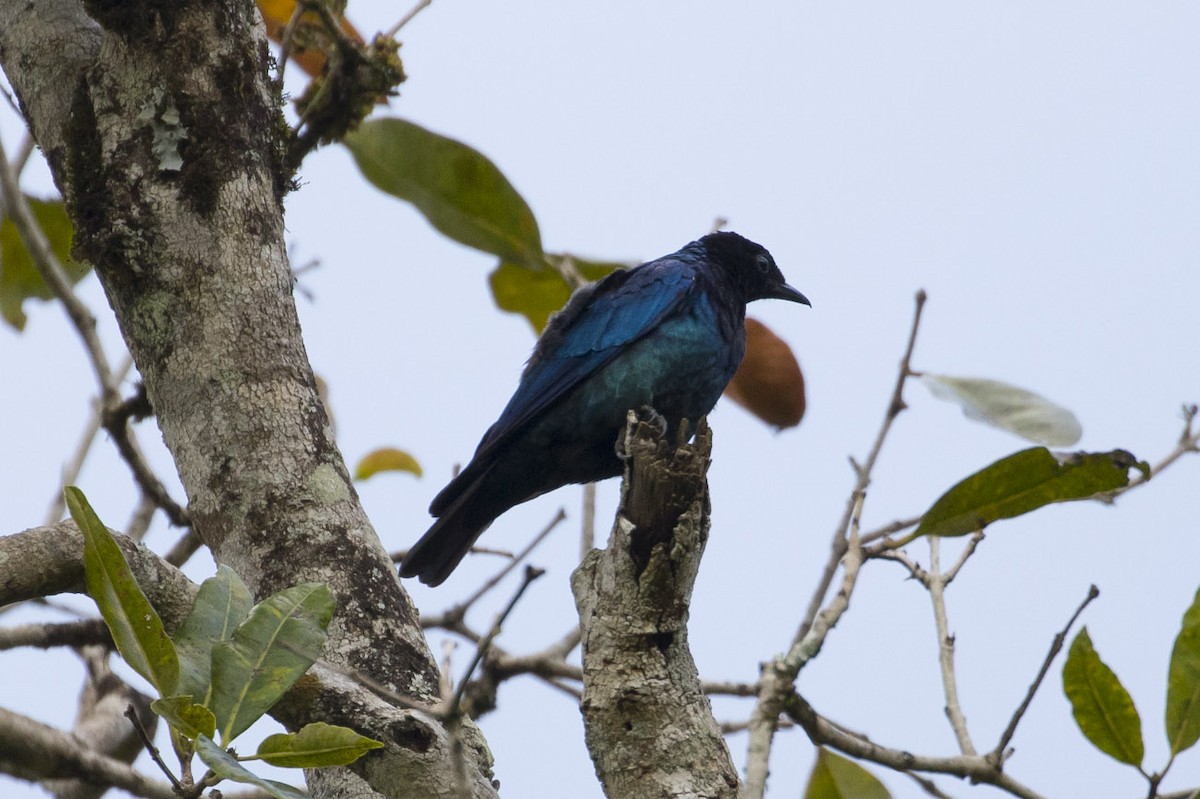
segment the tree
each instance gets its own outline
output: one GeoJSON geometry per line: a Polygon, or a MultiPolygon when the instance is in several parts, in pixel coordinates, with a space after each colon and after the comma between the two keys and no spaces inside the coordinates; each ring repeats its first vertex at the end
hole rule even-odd
{"type": "MultiPolygon", "coordinates": [[[[352,677],[365,674],[397,694],[429,699],[437,693],[437,667],[420,634],[414,609],[391,575],[391,566],[362,511],[330,432],[299,334],[282,226],[282,199],[298,156],[327,130],[339,136],[338,119],[315,114],[290,149],[261,40],[253,32],[250,8],[129,11],[137,6],[87,7],[103,33],[72,4],[6,11],[3,38],[4,66],[65,197],[76,232],[76,252],[96,269],[145,383],[147,396],[189,498],[186,510],[169,502],[156,477],[139,468],[139,483],[148,496],[193,528],[219,561],[231,565],[259,597],[305,579],[329,583],[340,602],[319,690],[281,705],[277,715],[289,726],[311,718],[333,719],[390,743],[385,753],[372,756],[366,775],[378,791],[424,795],[446,784],[460,758],[439,723],[370,691],[352,677]]],[[[119,442],[142,400],[122,401],[117,382],[96,357],[106,427],[119,442]]],[[[489,792],[486,758],[468,723],[467,742],[477,747],[469,777],[477,793],[489,792]]],[[[330,783],[358,785],[359,773],[344,771],[313,775],[313,792],[339,790],[330,783]]],[[[758,715],[760,741],[769,741],[776,714],[767,702],[758,715]]],[[[510,665],[497,655],[483,672],[495,681],[510,665]]],[[[39,544],[67,534],[61,529],[34,535],[39,544]]],[[[75,308],[76,323],[87,332],[87,309],[75,308]]],[[[803,706],[787,707],[798,720],[810,719],[803,706]]],[[[1196,445],[1190,432],[1179,452],[1196,445]]],[[[474,687],[486,697],[487,678],[474,687]]],[[[32,595],[48,593],[44,580],[32,595]]]]}

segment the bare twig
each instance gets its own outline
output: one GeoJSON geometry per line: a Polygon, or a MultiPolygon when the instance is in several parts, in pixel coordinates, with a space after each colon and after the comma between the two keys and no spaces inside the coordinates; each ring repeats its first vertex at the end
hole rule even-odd
{"type": "Polygon", "coordinates": [[[855,505],[870,483],[871,473],[894,420],[906,406],[903,399],[903,388],[912,371],[911,362],[923,309],[927,296],[923,289],[916,292],[914,315],[906,347],[900,363],[897,377],[883,422],[866,459],[861,465],[855,464],[856,480],[842,518],[835,530],[831,544],[831,555],[811,599],[804,618],[793,639],[793,645],[807,635],[831,585],[839,563],[846,550],[846,536],[855,505]]]}
{"type": "MultiPolygon", "coordinates": [[[[1174,449],[1157,463],[1151,466],[1150,475],[1156,475],[1170,466],[1183,456],[1190,453],[1200,452],[1200,430],[1193,429],[1193,423],[1200,411],[1200,407],[1195,404],[1185,404],[1182,409],[1184,426],[1174,449]]],[[[1146,483],[1149,478],[1139,472],[1127,485],[1103,496],[1110,501],[1123,494],[1146,483]]]]}
{"type": "MultiPolygon", "coordinates": [[[[946,612],[944,591],[950,580],[947,574],[941,572],[940,559],[940,538],[935,536],[928,537],[931,563],[926,586],[932,603],[938,642],[938,658],[945,701],[945,712],[963,754],[972,756],[976,754],[967,729],[965,716],[962,711],[957,689],[957,680],[954,665],[955,636],[950,632],[946,612]]],[[[966,552],[974,551],[972,546],[966,552]]],[[[961,561],[955,568],[961,567],[961,561]]]]}
{"type": "Polygon", "coordinates": [[[183,786],[166,765],[162,759],[159,751],[154,744],[142,723],[134,706],[129,704],[124,714],[129,720],[146,750],[153,761],[166,776],[177,791],[181,791],[183,786]]]}
{"type": "Polygon", "coordinates": [[[138,503],[124,529],[125,535],[135,541],[142,541],[148,531],[154,516],[159,508],[152,498],[143,493],[140,497],[138,503]]]}
{"type": "Polygon", "coordinates": [[[129,467],[135,480],[145,495],[152,499],[157,506],[163,510],[171,524],[180,527],[190,526],[190,516],[184,508],[174,501],[164,485],[154,473],[139,446],[129,423],[132,418],[139,418],[149,411],[143,387],[139,385],[138,390],[132,397],[106,406],[102,414],[102,423],[120,454],[129,467]]]}
{"type": "Polygon", "coordinates": [[[1162,794],[1157,799],[1200,799],[1200,787],[1196,787],[1162,794]]]}
{"type": "Polygon", "coordinates": [[[128,428],[128,415],[118,393],[120,378],[111,368],[98,336],[96,319],[74,293],[65,269],[54,254],[47,239],[22,194],[2,145],[0,145],[0,184],[9,216],[13,221],[38,273],[60,301],[83,343],[99,385],[100,393],[98,414],[105,429],[109,431],[120,453],[131,469],[137,482],[166,511],[173,524],[186,525],[186,513],[169,496],[146,462],[128,428]]]}
{"type": "MultiPolygon", "coordinates": [[[[733,722],[719,722],[719,727],[723,735],[731,735],[747,731],[750,725],[750,720],[745,721],[733,722]]],[[[777,728],[781,730],[794,729],[797,725],[789,719],[782,718],[778,721],[777,728]]]]}
{"type": "Polygon", "coordinates": [[[896,520],[888,524],[866,533],[862,534],[861,539],[862,543],[866,545],[901,531],[915,526],[920,522],[921,516],[917,516],[904,519],[896,520]]]}
{"type": "Polygon", "coordinates": [[[594,548],[595,536],[596,483],[588,483],[583,488],[582,497],[581,526],[580,561],[594,548]]]}
{"type": "Polygon", "coordinates": [[[864,557],[861,545],[859,518],[873,469],[894,421],[904,408],[903,389],[912,372],[911,362],[923,309],[927,296],[923,289],[916,293],[913,320],[892,393],[883,421],[866,459],[861,465],[852,461],[855,471],[855,481],[842,518],[835,528],[830,547],[831,553],[787,654],[763,665],[758,699],[750,721],[745,784],[742,795],[748,799],[759,799],[764,795],[771,747],[779,716],[789,695],[794,695],[795,680],[803,666],[819,652],[827,635],[847,609],[864,557]],[[837,593],[822,610],[840,563],[843,571],[842,584],[837,593]]]}
{"type": "Polygon", "coordinates": [[[996,747],[989,755],[1000,765],[1006,756],[1006,751],[1020,721],[1027,710],[1056,656],[1061,649],[1068,633],[1088,605],[1099,596],[1099,590],[1095,585],[1091,585],[1085,598],[1072,615],[1062,630],[1055,635],[1049,650],[1036,677],[1003,732],[996,747]]]}
{"type": "MultiPolygon", "coordinates": [[[[65,513],[65,500],[61,487],[75,484],[100,429],[102,420],[102,410],[98,403],[93,402],[91,412],[73,456],[64,466],[60,485],[55,490],[44,524],[51,525],[62,519],[65,513]]],[[[121,365],[116,371],[115,378],[119,382],[124,380],[132,366],[132,358],[127,353],[121,365]]]]}
{"type": "Polygon", "coordinates": [[[384,35],[389,38],[393,37],[419,13],[432,4],[432,0],[421,0],[391,28],[384,35]]]}
{"type": "Polygon", "coordinates": [[[904,771],[903,774],[913,780],[928,795],[940,799],[952,799],[949,795],[945,793],[931,780],[911,771],[904,771]]]}
{"type": "MultiPolygon", "coordinates": [[[[7,85],[0,84],[0,94],[2,94],[7,104],[13,112],[24,119],[24,115],[21,106],[13,95],[8,89],[7,85]]],[[[3,209],[3,203],[0,201],[0,209],[3,209]]]]}
{"type": "Polygon", "coordinates": [[[300,20],[306,9],[304,3],[297,3],[292,15],[281,33],[280,40],[280,52],[276,82],[278,89],[282,95],[284,83],[285,68],[290,58],[296,30],[300,20]]]}
{"type": "Polygon", "coordinates": [[[565,253],[560,255],[547,256],[544,261],[558,273],[573,291],[591,282],[580,271],[573,257],[565,253]]]}
{"type": "Polygon", "coordinates": [[[96,319],[87,307],[75,296],[65,269],[54,254],[47,239],[21,192],[2,144],[0,144],[0,191],[3,195],[5,207],[39,274],[61,302],[83,343],[101,390],[101,403],[104,408],[119,402],[116,381],[98,336],[96,319]]]}
{"type": "Polygon", "coordinates": [[[975,531],[968,540],[955,563],[950,569],[943,573],[943,585],[948,586],[955,578],[967,561],[974,553],[980,543],[984,540],[985,536],[984,531],[975,531]]]}
{"type": "Polygon", "coordinates": [[[181,567],[203,545],[194,529],[189,528],[164,556],[164,560],[174,566],[181,567]]]}
{"type": "Polygon", "coordinates": [[[860,492],[853,507],[846,553],[842,559],[843,575],[842,585],[827,607],[818,614],[805,636],[794,643],[784,660],[793,680],[806,663],[818,654],[829,631],[833,629],[847,609],[864,557],[858,534],[860,516],[866,492],[860,492]]]}
{"type": "Polygon", "coordinates": [[[488,659],[490,673],[498,679],[505,679],[522,674],[529,674],[543,679],[548,682],[552,680],[568,680],[576,682],[582,682],[582,671],[579,667],[569,663],[555,651],[558,644],[540,652],[527,655],[511,655],[493,644],[491,648],[491,653],[488,659]]]}
{"type": "Polygon", "coordinates": [[[0,651],[27,646],[42,648],[65,646],[77,647],[89,644],[97,644],[112,646],[112,638],[106,625],[101,619],[86,619],[78,621],[59,623],[34,623],[0,628],[0,651]]]}
{"type": "Polygon", "coordinates": [[[928,583],[928,573],[903,549],[877,548],[865,549],[865,556],[869,559],[889,560],[900,564],[908,571],[911,578],[919,582],[924,586],[928,583]]]}
{"type": "Polygon", "coordinates": [[[481,642],[477,646],[475,654],[472,660],[460,681],[446,716],[452,718],[459,717],[462,698],[471,675],[486,655],[493,639],[499,634],[504,623],[529,585],[544,574],[544,570],[527,565],[522,582],[507,605],[496,618],[492,626],[481,642]]]}
{"type": "Polygon", "coordinates": [[[919,755],[903,750],[882,746],[860,734],[843,729],[818,714],[800,694],[791,694],[786,707],[789,716],[801,726],[814,744],[831,746],[853,757],[873,762],[903,772],[917,771],[952,775],[995,786],[1021,799],[1044,799],[1040,794],[1009,776],[987,756],[960,755],[953,757],[936,757],[919,755]]]}
{"type": "Polygon", "coordinates": [[[563,660],[580,644],[581,638],[581,632],[578,625],[570,630],[555,643],[550,645],[540,652],[537,656],[549,659],[563,660]]]}
{"type": "Polygon", "coordinates": [[[469,609],[480,599],[497,585],[539,545],[567,516],[561,507],[548,524],[518,553],[506,565],[465,600],[453,606],[437,616],[423,616],[421,620],[422,627],[427,629],[439,627],[449,629],[453,624],[462,620],[469,609]]]}
{"type": "Polygon", "coordinates": [[[6,754],[4,761],[10,765],[21,762],[25,768],[24,774],[29,775],[32,769],[42,779],[82,779],[96,784],[116,786],[135,796],[151,799],[178,799],[171,785],[165,782],[151,780],[130,765],[81,745],[77,737],[6,709],[0,707],[0,750],[6,754]]]}
{"type": "Polygon", "coordinates": [[[707,695],[720,695],[738,697],[755,697],[758,693],[761,686],[757,683],[743,683],[723,681],[705,681],[701,680],[702,691],[707,695]]]}
{"type": "Polygon", "coordinates": [[[14,178],[19,178],[35,148],[36,143],[32,135],[27,130],[11,161],[11,168],[14,178]]]}
{"type": "Polygon", "coordinates": [[[760,799],[764,796],[769,766],[770,751],[780,714],[784,709],[788,697],[794,694],[794,683],[801,668],[818,653],[828,633],[837,623],[847,609],[863,560],[863,554],[858,538],[859,516],[865,494],[859,491],[852,507],[846,553],[842,558],[843,574],[842,585],[827,607],[816,615],[805,636],[794,643],[787,654],[763,665],[758,699],[750,719],[745,783],[742,795],[748,799],[760,799]]]}
{"type": "Polygon", "coordinates": [[[439,686],[439,695],[442,699],[444,705],[448,706],[453,698],[454,689],[451,676],[454,651],[458,648],[457,642],[451,639],[447,639],[442,642],[442,658],[440,663],[439,686]]]}

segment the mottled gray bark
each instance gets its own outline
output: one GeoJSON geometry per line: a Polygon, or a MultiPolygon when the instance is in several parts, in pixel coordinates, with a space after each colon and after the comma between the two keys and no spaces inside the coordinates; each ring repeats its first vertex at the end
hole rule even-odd
{"type": "Polygon", "coordinates": [[[655,799],[659,797],[735,797],[738,789],[737,774],[700,682],[687,642],[688,606],[709,528],[709,500],[706,479],[712,436],[703,424],[692,444],[665,441],[657,425],[632,419],[625,436],[626,472],[621,505],[607,550],[592,550],[572,577],[572,586],[582,628],[584,694],[582,706],[589,751],[609,799],[655,799]]]}
{"type": "MultiPolygon", "coordinates": [[[[436,693],[437,671],[412,606],[361,507],[331,431],[301,339],[284,239],[282,197],[291,181],[284,161],[287,130],[270,76],[270,56],[254,5],[249,0],[214,2],[92,2],[0,0],[0,61],[45,152],[74,223],[76,256],[93,263],[142,377],[166,445],[175,459],[196,532],[218,560],[233,567],[258,598],[304,580],[328,583],[339,600],[325,656],[331,663],[354,669],[402,694],[429,698],[436,693]]],[[[277,716],[292,726],[315,719],[344,724],[389,744],[349,769],[327,770],[312,785],[317,796],[438,796],[454,790],[451,745],[439,722],[395,708],[328,673],[319,673],[278,708],[277,716]]],[[[493,794],[485,745],[473,738],[470,779],[475,795],[493,794]]]]}

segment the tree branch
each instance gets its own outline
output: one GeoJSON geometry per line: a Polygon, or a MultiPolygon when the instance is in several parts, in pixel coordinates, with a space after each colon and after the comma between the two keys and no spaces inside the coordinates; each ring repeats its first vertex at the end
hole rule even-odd
{"type": "Polygon", "coordinates": [[[1062,647],[1071,628],[1088,605],[1099,596],[1099,590],[1095,585],[1091,585],[1087,595],[1063,628],[1054,638],[1038,673],[1011,719],[990,756],[999,764],[1007,757],[1007,749],[1016,731],[1017,727],[1048,671],[1054,659],[1062,647]]]}
{"type": "MultiPolygon", "coordinates": [[[[79,700],[79,711],[71,732],[76,744],[94,754],[106,756],[131,765],[142,750],[140,737],[128,719],[136,719],[139,729],[153,732],[159,718],[150,710],[151,699],[125,682],[111,670],[108,660],[113,647],[109,644],[104,646],[89,645],[79,649],[78,653],[86,665],[88,674],[79,700]]],[[[86,779],[47,779],[42,785],[58,799],[100,799],[109,786],[86,779]]]]}
{"type": "Polygon", "coordinates": [[[957,678],[954,666],[955,636],[950,632],[945,605],[945,588],[974,549],[973,544],[964,548],[964,555],[950,572],[942,573],[940,562],[940,538],[931,536],[928,540],[931,559],[926,585],[932,604],[938,643],[938,659],[945,701],[945,712],[963,754],[974,756],[976,752],[969,734],[959,698],[957,687],[957,678]]]}
{"type": "Polygon", "coordinates": [[[36,647],[44,649],[63,646],[76,647],[92,644],[100,644],[111,648],[113,644],[111,634],[102,619],[88,619],[63,623],[41,623],[27,624],[10,627],[0,627],[0,651],[23,647],[36,647]]]}
{"type": "MultiPolygon", "coordinates": [[[[83,538],[74,522],[67,520],[54,525],[32,528],[19,533],[0,537],[0,562],[26,564],[25,568],[8,572],[0,583],[0,607],[16,602],[38,599],[62,593],[84,593],[83,538]]],[[[190,610],[196,587],[187,577],[144,546],[116,532],[114,537],[128,562],[135,578],[170,630],[179,624],[190,610]]]]}
{"type": "Polygon", "coordinates": [[[831,555],[814,591],[804,618],[793,639],[793,645],[806,636],[820,610],[833,579],[839,562],[846,551],[846,540],[854,509],[864,494],[870,482],[872,471],[895,418],[906,408],[903,398],[903,387],[912,373],[911,360],[927,295],[923,289],[917,292],[914,298],[915,305],[913,318],[906,347],[900,362],[897,377],[884,419],[866,459],[861,465],[853,462],[856,478],[842,518],[835,529],[831,543],[831,555]]]}
{"type": "Polygon", "coordinates": [[[801,726],[815,745],[829,745],[851,756],[880,764],[901,772],[916,771],[947,774],[995,786],[1021,799],[1044,799],[1041,795],[1006,774],[986,756],[961,755],[952,757],[938,757],[915,755],[904,750],[888,748],[875,743],[864,736],[844,730],[818,714],[806,700],[798,694],[792,694],[787,704],[788,715],[801,726]]]}
{"type": "Polygon", "coordinates": [[[83,747],[75,736],[0,707],[0,770],[26,780],[74,779],[114,786],[146,799],[178,799],[169,783],[150,780],[126,763],[83,747]]]}
{"type": "Polygon", "coordinates": [[[117,383],[98,336],[96,319],[87,307],[75,295],[65,269],[54,254],[46,237],[28,205],[12,170],[4,147],[0,143],[0,188],[8,217],[12,220],[36,270],[46,284],[58,298],[81,339],[99,385],[102,407],[109,408],[119,402],[117,383]]]}
{"type": "Polygon", "coordinates": [[[582,705],[587,743],[598,775],[610,799],[680,796],[735,797],[738,777],[698,678],[687,642],[688,605],[710,524],[706,475],[712,436],[702,421],[692,444],[664,440],[662,427],[631,412],[621,448],[626,454],[626,471],[621,504],[607,549],[590,551],[572,577],[572,589],[581,619],[584,693],[582,705]]]}
{"type": "Polygon", "coordinates": [[[787,654],[762,665],[757,702],[750,719],[745,786],[741,795],[747,799],[760,799],[765,795],[771,749],[779,718],[794,690],[794,683],[802,667],[818,653],[828,633],[838,622],[847,609],[864,559],[858,533],[861,509],[864,496],[861,492],[853,503],[846,552],[842,559],[843,577],[841,586],[826,608],[817,614],[804,637],[794,643],[787,654]]]}

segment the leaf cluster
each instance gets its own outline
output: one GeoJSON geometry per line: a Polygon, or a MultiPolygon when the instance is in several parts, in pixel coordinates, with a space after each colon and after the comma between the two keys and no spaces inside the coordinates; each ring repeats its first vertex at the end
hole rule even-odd
{"type": "Polygon", "coordinates": [[[184,790],[203,790],[224,779],[253,784],[280,799],[295,799],[305,794],[290,786],[260,778],[241,765],[241,761],[258,759],[280,767],[311,768],[345,765],[383,744],[343,727],[317,722],[292,733],[272,735],[263,741],[254,756],[239,757],[228,748],[239,735],[270,710],[319,657],[336,602],[324,584],[306,583],[287,588],[255,605],[246,586],[227,565],[201,584],[192,608],[173,638],[168,636],[159,617],[136,582],[120,548],[78,488],[67,487],[64,494],[69,511],[84,535],[85,582],[124,660],[156,689],[159,696],[150,707],[170,725],[172,743],[182,767],[183,781],[171,779],[184,790]],[[190,784],[190,762],[194,753],[211,769],[198,783],[190,784]]]}
{"type": "Polygon", "coordinates": [[[1152,796],[1177,756],[1195,745],[1200,738],[1200,591],[1197,591],[1192,603],[1183,616],[1180,630],[1173,645],[1168,668],[1164,730],[1169,750],[1169,759],[1162,769],[1150,775],[1143,768],[1145,749],[1140,716],[1132,697],[1115,673],[1100,657],[1085,627],[1073,639],[1062,673],[1063,689],[1071,705],[1075,721],[1086,738],[1100,750],[1114,759],[1135,768],[1150,780],[1152,796]]]}

